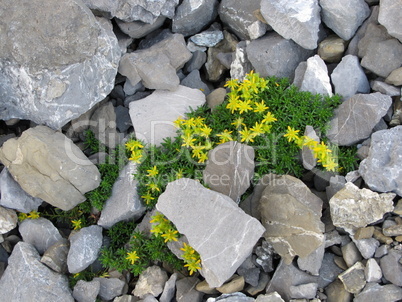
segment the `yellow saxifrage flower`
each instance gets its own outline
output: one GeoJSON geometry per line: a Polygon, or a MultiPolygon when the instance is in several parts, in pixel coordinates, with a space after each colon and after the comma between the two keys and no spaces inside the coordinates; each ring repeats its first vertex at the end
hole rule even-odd
{"type": "Polygon", "coordinates": [[[73,224],[73,229],[76,230],[78,230],[82,228],[82,223],[81,219],[77,219],[79,220],[71,220],[72,226],[73,224]]]}
{"type": "Polygon", "coordinates": [[[204,163],[207,159],[208,161],[208,153],[202,151],[199,156],[198,159],[199,157],[198,163],[204,163]]]}
{"type": "Polygon", "coordinates": [[[260,103],[256,102],[254,104],[254,109],[253,111],[258,113],[262,113],[266,111],[266,110],[270,108],[269,107],[268,108],[262,100],[260,103]]]}
{"type": "Polygon", "coordinates": [[[182,135],[181,137],[183,141],[182,147],[183,146],[188,147],[192,147],[194,142],[196,141],[191,134],[187,133],[186,135],[182,135]]]}
{"type": "Polygon", "coordinates": [[[254,142],[255,133],[251,131],[251,130],[246,127],[242,130],[238,132],[241,134],[241,142],[254,142]]]}
{"type": "Polygon", "coordinates": [[[167,230],[164,234],[160,235],[164,238],[165,243],[171,241],[178,241],[177,236],[178,238],[178,231],[171,228],[172,229],[167,230]]]}
{"type": "Polygon", "coordinates": [[[41,216],[40,215],[37,211],[31,211],[27,217],[28,218],[33,219],[37,219],[41,216]]]}
{"type": "Polygon", "coordinates": [[[301,130],[295,130],[289,126],[288,127],[287,132],[284,136],[285,138],[286,136],[289,142],[290,142],[294,140],[296,140],[300,137],[296,134],[301,130]]]}
{"type": "Polygon", "coordinates": [[[153,200],[155,199],[155,198],[151,196],[150,192],[147,192],[147,194],[141,196],[141,199],[142,197],[145,201],[147,205],[148,204],[153,200]]]}
{"type": "Polygon", "coordinates": [[[130,261],[131,265],[133,265],[136,261],[137,260],[139,259],[139,256],[138,256],[136,251],[132,251],[134,252],[128,252],[127,255],[129,255],[125,258],[130,261]]]}
{"type": "Polygon", "coordinates": [[[248,110],[252,110],[251,103],[250,105],[251,101],[249,100],[245,101],[239,101],[237,107],[237,108],[239,111],[241,115],[243,112],[248,112],[248,110]]]}
{"type": "Polygon", "coordinates": [[[134,150],[133,152],[132,150],[131,158],[130,156],[129,160],[134,162],[136,163],[140,163],[141,161],[142,155],[142,151],[140,150],[134,150]]]}
{"type": "Polygon", "coordinates": [[[267,112],[262,121],[262,123],[267,123],[267,124],[277,121],[277,120],[271,112],[267,112]]]}
{"type": "Polygon", "coordinates": [[[153,177],[157,175],[158,175],[159,172],[156,166],[154,166],[152,167],[154,168],[147,170],[148,174],[148,176],[153,177]]]}
{"type": "Polygon", "coordinates": [[[244,118],[239,117],[235,119],[233,123],[230,124],[233,125],[237,128],[240,128],[241,126],[245,126],[244,119],[244,118]]]}
{"type": "Polygon", "coordinates": [[[232,141],[233,139],[231,135],[231,133],[234,131],[228,131],[226,128],[224,131],[216,135],[216,136],[220,138],[220,140],[219,144],[226,143],[224,142],[232,141]]]}
{"type": "Polygon", "coordinates": [[[145,185],[148,186],[152,192],[156,191],[160,192],[160,190],[159,186],[155,183],[151,182],[153,183],[149,183],[145,185]]]}
{"type": "Polygon", "coordinates": [[[257,137],[257,135],[265,133],[264,127],[265,126],[261,123],[256,122],[254,128],[253,126],[250,130],[254,132],[256,135],[257,137]]]}
{"type": "Polygon", "coordinates": [[[187,267],[190,273],[189,274],[191,275],[198,270],[200,270],[201,269],[200,264],[200,259],[197,259],[199,260],[189,262],[183,266],[186,267],[187,267]]]}

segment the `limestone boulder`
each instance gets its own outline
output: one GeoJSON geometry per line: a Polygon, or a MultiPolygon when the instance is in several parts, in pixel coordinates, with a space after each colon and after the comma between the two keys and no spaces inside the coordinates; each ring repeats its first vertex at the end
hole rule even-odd
{"type": "Polygon", "coordinates": [[[323,60],[317,55],[310,57],[307,61],[306,68],[301,81],[300,88],[301,91],[308,91],[314,94],[321,94],[327,96],[332,96],[332,88],[331,86],[327,67],[323,60]]]}
{"type": "Polygon", "coordinates": [[[396,38],[402,43],[402,24],[401,20],[402,8],[402,0],[381,0],[378,19],[379,23],[383,25],[387,30],[390,35],[396,38]]]}
{"type": "Polygon", "coordinates": [[[64,135],[45,126],[39,126],[25,130],[18,139],[14,138],[5,142],[0,150],[0,161],[6,166],[13,177],[19,184],[23,190],[32,196],[40,198],[50,204],[63,210],[69,210],[85,200],[85,193],[94,189],[99,186],[100,180],[100,174],[97,168],[88,159],[76,145],[64,135]]]}
{"type": "Polygon", "coordinates": [[[72,119],[78,117],[104,98],[109,94],[113,87],[121,52],[110,21],[95,17],[82,1],[76,0],[69,0],[60,2],[35,0],[31,1],[19,0],[1,4],[0,15],[3,23],[0,35],[1,44],[0,49],[0,77],[1,111],[0,118],[4,120],[15,118],[31,120],[38,124],[44,124],[54,129],[59,129],[72,119]]]}
{"type": "Polygon", "coordinates": [[[232,276],[237,269],[251,253],[254,246],[265,230],[258,220],[244,213],[230,197],[206,188],[196,181],[188,178],[182,178],[168,184],[165,192],[161,194],[156,205],[157,210],[164,214],[177,227],[178,231],[186,236],[190,244],[201,256],[201,273],[205,278],[210,287],[219,287],[232,276]]]}

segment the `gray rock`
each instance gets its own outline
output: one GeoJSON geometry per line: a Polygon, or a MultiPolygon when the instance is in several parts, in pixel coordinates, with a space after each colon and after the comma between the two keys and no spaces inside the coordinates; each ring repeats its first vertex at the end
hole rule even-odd
{"type": "Polygon", "coordinates": [[[1,110],[0,118],[6,120],[13,118],[27,119],[39,124],[44,124],[54,129],[59,129],[71,120],[85,112],[104,98],[114,88],[114,81],[117,71],[117,64],[120,58],[120,49],[116,38],[112,30],[110,22],[106,20],[96,19],[89,9],[80,1],[70,0],[59,3],[35,0],[28,3],[18,0],[8,4],[7,11],[0,9],[0,14],[4,24],[0,37],[2,44],[0,48],[0,63],[1,110]],[[22,22],[15,23],[15,20],[23,20],[28,14],[32,17],[22,22]]]}
{"type": "Polygon", "coordinates": [[[227,26],[242,40],[251,40],[256,39],[264,35],[268,27],[265,23],[265,20],[258,18],[258,14],[256,14],[256,11],[260,10],[260,5],[261,1],[257,0],[253,0],[245,2],[241,1],[231,0],[222,0],[219,7],[219,16],[223,24],[227,26]]]}
{"type": "Polygon", "coordinates": [[[308,284],[293,285],[289,287],[290,296],[295,299],[312,299],[316,297],[318,284],[316,283],[306,283],[308,284]]]}
{"type": "Polygon", "coordinates": [[[210,302],[251,302],[255,301],[255,299],[250,297],[248,297],[244,294],[240,292],[236,292],[234,293],[228,294],[224,294],[216,298],[210,298],[207,300],[205,301],[210,302]]]}
{"type": "Polygon", "coordinates": [[[282,77],[288,77],[292,80],[294,76],[294,72],[299,63],[308,59],[312,53],[312,51],[303,48],[290,40],[286,40],[277,33],[273,32],[267,34],[261,38],[251,41],[247,48],[247,55],[256,72],[258,73],[263,77],[271,76],[282,77]]]}
{"type": "Polygon", "coordinates": [[[186,277],[181,279],[176,282],[176,297],[175,297],[177,302],[201,302],[204,295],[203,293],[196,290],[196,285],[201,281],[196,277],[186,277]]]}
{"type": "Polygon", "coordinates": [[[349,146],[357,143],[369,137],[376,125],[387,112],[391,105],[392,101],[390,97],[379,93],[373,93],[369,94],[357,94],[342,103],[335,111],[334,117],[330,121],[327,136],[331,142],[343,146],[349,146]]]}
{"type": "Polygon", "coordinates": [[[133,219],[135,220],[141,217],[145,211],[145,206],[143,205],[137,192],[137,187],[138,181],[133,178],[133,176],[137,170],[137,165],[130,161],[120,172],[119,177],[113,185],[112,194],[106,202],[97,223],[104,228],[108,229],[118,222],[120,221],[133,219]]]}
{"type": "Polygon", "coordinates": [[[351,39],[359,27],[368,16],[369,16],[370,12],[369,6],[367,4],[364,0],[351,0],[353,1],[346,0],[334,1],[324,0],[320,0],[320,5],[322,9],[321,13],[322,17],[322,21],[340,37],[344,40],[348,40],[351,39]]]}
{"type": "MultiPolygon", "coordinates": [[[[249,72],[253,69],[251,64],[247,56],[247,46],[249,42],[245,41],[242,41],[237,44],[235,54],[234,52],[234,57],[231,63],[230,64],[230,74],[232,79],[238,79],[242,81],[249,72]]],[[[232,58],[232,55],[230,55],[230,58],[232,58]]]]}
{"type": "Polygon", "coordinates": [[[358,294],[364,287],[366,283],[364,272],[364,266],[361,262],[357,262],[352,266],[338,276],[338,277],[344,285],[345,289],[349,292],[353,294],[358,294]]]}
{"type": "Polygon", "coordinates": [[[261,14],[270,26],[279,34],[286,39],[291,39],[305,49],[313,49],[317,48],[319,26],[321,22],[320,15],[320,7],[317,0],[299,1],[286,1],[264,0],[261,3],[261,14]]]}
{"type": "Polygon", "coordinates": [[[358,240],[352,239],[355,243],[357,248],[364,259],[368,259],[374,256],[376,249],[379,247],[380,243],[377,239],[373,238],[369,238],[365,239],[362,239],[358,240]]]}
{"type": "Polygon", "coordinates": [[[128,288],[127,283],[117,278],[94,278],[93,281],[97,281],[100,283],[100,287],[98,296],[102,299],[108,301],[113,299],[118,296],[125,294],[127,292],[128,288]]]}
{"type": "Polygon", "coordinates": [[[185,64],[184,68],[184,72],[189,73],[190,73],[194,70],[200,70],[205,63],[207,59],[207,56],[205,52],[201,51],[194,51],[193,54],[192,58],[185,64]]]}
{"type": "Polygon", "coordinates": [[[394,249],[391,249],[388,253],[387,255],[383,256],[380,260],[380,265],[384,278],[395,285],[400,286],[402,286],[402,265],[399,261],[402,256],[402,251],[394,249]]]}
{"type": "Polygon", "coordinates": [[[345,187],[346,181],[345,177],[340,175],[337,175],[330,178],[330,182],[326,189],[327,200],[329,200],[339,191],[345,187]]]}
{"type": "Polygon", "coordinates": [[[115,19],[116,23],[121,30],[122,32],[126,34],[132,38],[137,39],[145,37],[147,35],[157,29],[163,25],[166,19],[167,18],[163,16],[159,16],[152,24],[141,22],[143,21],[124,22],[118,19],[115,19]]]}
{"type": "Polygon", "coordinates": [[[275,254],[275,251],[272,245],[267,241],[263,239],[261,245],[256,247],[255,252],[257,256],[256,263],[261,266],[265,273],[266,272],[270,272],[274,271],[273,262],[275,254]]]}
{"type": "Polygon", "coordinates": [[[176,73],[191,58],[191,54],[186,46],[183,35],[179,34],[170,35],[148,48],[142,49],[126,54],[121,58],[119,68],[119,73],[127,77],[134,86],[142,80],[143,85],[147,88],[152,89],[165,89],[174,90],[178,88],[179,83],[179,79],[176,73]]]}
{"type": "Polygon", "coordinates": [[[379,194],[368,189],[363,188],[361,190],[352,183],[346,183],[344,188],[334,195],[329,202],[330,206],[332,222],[335,226],[343,228],[347,231],[352,234],[359,228],[364,227],[381,219],[382,219],[384,214],[393,210],[393,199],[396,195],[393,193],[387,193],[379,194]]]}
{"type": "Polygon", "coordinates": [[[5,208],[4,207],[0,207],[0,234],[5,234],[17,227],[18,218],[16,213],[14,210],[5,208]]]}
{"type": "Polygon", "coordinates": [[[356,94],[360,93],[365,94],[370,92],[370,86],[367,78],[361,66],[360,65],[358,57],[352,55],[348,55],[343,57],[341,61],[334,70],[331,75],[331,79],[333,84],[335,88],[335,93],[340,94],[343,98],[345,100],[351,97],[356,94]]]}
{"type": "MultiPolygon", "coordinates": [[[[145,89],[141,82],[136,83],[138,84],[132,85],[131,82],[127,79],[124,84],[123,89],[126,96],[131,96],[137,93],[138,92],[143,92],[145,89]]],[[[126,106],[126,97],[124,105],[126,106]]]]}
{"type": "Polygon", "coordinates": [[[39,198],[35,198],[26,193],[16,181],[12,177],[7,168],[4,168],[0,174],[0,190],[1,194],[0,205],[7,208],[14,209],[20,212],[27,213],[32,211],[36,211],[43,201],[39,198]]]}
{"type": "Polygon", "coordinates": [[[300,269],[309,273],[313,275],[318,276],[322,264],[325,251],[325,242],[309,255],[306,257],[302,258],[298,257],[297,262],[299,269],[300,269]]]}
{"type": "Polygon", "coordinates": [[[205,27],[215,19],[217,15],[217,9],[216,9],[218,2],[217,0],[184,0],[177,8],[172,24],[172,31],[176,33],[180,33],[185,36],[189,36],[198,33],[205,27]]]}
{"type": "Polygon", "coordinates": [[[365,278],[367,282],[378,282],[381,280],[382,276],[382,272],[380,267],[376,260],[373,258],[369,258],[366,264],[366,266],[364,271],[365,275],[365,278]]]}
{"type": "MultiPolygon", "coordinates": [[[[363,36],[360,40],[358,44],[358,55],[361,59],[362,58],[367,55],[368,50],[373,46],[370,44],[374,44],[387,40],[391,40],[394,38],[388,34],[386,30],[383,26],[379,25],[376,19],[373,19],[372,22],[368,23],[366,27],[366,29],[363,36]]],[[[374,10],[373,13],[374,15],[374,10]]]]}
{"type": "Polygon", "coordinates": [[[49,247],[45,252],[42,257],[40,261],[56,272],[63,274],[66,274],[68,270],[67,267],[67,257],[69,249],[69,242],[66,238],[61,238],[61,239],[49,247]]]}
{"type": "Polygon", "coordinates": [[[400,89],[392,85],[390,85],[382,81],[378,80],[375,80],[370,82],[372,90],[382,93],[386,95],[393,96],[400,96],[401,94],[400,89]]]}
{"type": "Polygon", "coordinates": [[[213,47],[223,40],[224,36],[223,37],[223,32],[220,30],[207,30],[190,37],[190,41],[194,43],[199,46],[212,47],[213,47]]]}
{"type": "Polygon", "coordinates": [[[80,272],[86,268],[96,260],[99,252],[102,245],[102,227],[95,225],[90,226],[82,228],[76,233],[70,237],[70,248],[68,253],[67,262],[69,272],[73,274],[80,272]]]}
{"type": "Polygon", "coordinates": [[[402,225],[396,225],[388,227],[384,228],[384,226],[382,231],[385,236],[398,236],[402,235],[402,225]]]}
{"type": "Polygon", "coordinates": [[[319,288],[324,288],[326,287],[337,279],[338,275],[344,271],[343,269],[338,266],[337,265],[334,260],[335,259],[335,255],[333,253],[327,252],[324,255],[323,262],[319,274],[320,272],[318,283],[319,288]]]}
{"type": "Polygon", "coordinates": [[[402,126],[398,126],[388,130],[384,130],[373,133],[371,140],[371,144],[368,157],[362,161],[359,167],[359,172],[368,186],[372,189],[381,192],[394,192],[401,196],[402,196],[402,187],[401,168],[402,162],[401,158],[402,154],[402,146],[401,142],[402,132],[402,126]]]}
{"type": "Polygon", "coordinates": [[[155,297],[159,296],[163,292],[164,286],[168,278],[167,273],[158,266],[149,266],[145,271],[141,273],[133,291],[133,294],[138,297],[143,298],[147,295],[150,294],[155,297]]]}
{"type": "Polygon", "coordinates": [[[74,299],[78,302],[91,302],[95,301],[98,295],[100,288],[100,282],[96,280],[89,281],[79,280],[75,286],[74,285],[73,294],[74,299]]]}
{"type": "Polygon", "coordinates": [[[175,137],[177,129],[172,123],[178,118],[184,116],[185,113],[190,111],[190,107],[195,109],[205,103],[205,96],[200,90],[189,88],[184,86],[180,86],[175,92],[163,91],[156,91],[146,98],[130,103],[130,114],[137,138],[142,140],[147,143],[158,145],[167,137],[175,137]]]}
{"type": "Polygon", "coordinates": [[[279,264],[273,276],[266,289],[266,293],[268,294],[273,292],[277,292],[285,301],[289,301],[291,297],[291,287],[296,286],[302,284],[317,283],[318,277],[316,276],[312,276],[298,269],[295,264],[291,263],[289,265],[285,264],[284,260],[282,259],[279,264]]]}
{"type": "Polygon", "coordinates": [[[392,284],[383,285],[383,286],[377,283],[368,283],[363,290],[357,295],[355,297],[353,301],[356,302],[375,302],[379,301],[386,302],[400,301],[402,298],[402,289],[399,287],[392,284]]]}
{"type": "Polygon", "coordinates": [[[402,11],[402,2],[399,0],[395,1],[389,0],[382,0],[380,4],[378,22],[386,28],[388,33],[392,36],[396,38],[402,43],[402,24],[400,18],[402,11]]]}
{"type": "Polygon", "coordinates": [[[264,236],[267,241],[271,243],[277,253],[282,256],[285,262],[289,264],[296,255],[302,258],[306,257],[324,243],[324,224],[320,221],[322,208],[322,200],[312,193],[304,183],[297,178],[287,175],[282,175],[269,174],[265,181],[265,187],[260,200],[261,221],[266,229],[264,236]]]}
{"type": "Polygon", "coordinates": [[[347,291],[346,290],[342,282],[338,279],[335,280],[335,281],[328,285],[325,289],[325,293],[327,296],[327,301],[329,302],[333,301],[340,302],[348,302],[352,301],[352,299],[353,295],[347,291]]]}
{"type": "Polygon", "coordinates": [[[390,73],[390,74],[385,80],[385,82],[391,85],[398,86],[402,86],[402,67],[399,68],[394,70],[390,73]]]}
{"type": "Polygon", "coordinates": [[[221,286],[216,288],[220,293],[225,294],[231,294],[242,291],[244,288],[245,284],[245,280],[243,276],[239,276],[236,274],[234,274],[228,281],[221,286]]]}
{"type": "Polygon", "coordinates": [[[345,50],[346,42],[337,36],[335,35],[331,35],[319,43],[318,50],[318,54],[325,62],[330,63],[336,63],[340,61],[345,50]]]}
{"type": "Polygon", "coordinates": [[[256,299],[255,301],[258,302],[285,302],[277,292],[271,292],[273,293],[263,295],[259,295],[256,299]]]}
{"type": "Polygon", "coordinates": [[[239,203],[241,195],[249,188],[254,172],[254,149],[247,145],[232,141],[220,145],[209,151],[207,164],[203,172],[203,180],[211,189],[228,196],[233,199],[237,203],[239,203]]]}
{"type": "Polygon", "coordinates": [[[115,106],[116,122],[116,129],[121,133],[126,132],[132,125],[131,119],[129,113],[129,109],[126,107],[120,105],[116,107],[115,106]]]}
{"type": "Polygon", "coordinates": [[[3,297],[7,297],[7,301],[28,301],[43,302],[56,301],[75,302],[71,294],[66,276],[56,273],[40,262],[40,256],[33,246],[25,242],[19,242],[14,248],[12,253],[8,261],[8,265],[0,281],[0,291],[3,297]]]}
{"type": "Polygon", "coordinates": [[[187,178],[183,178],[168,184],[165,192],[159,197],[156,208],[174,223],[180,233],[186,235],[190,245],[201,255],[201,272],[211,287],[218,287],[231,277],[236,270],[251,253],[252,248],[265,230],[256,219],[244,213],[230,197],[205,188],[198,182],[187,178]]]}
{"type": "Polygon", "coordinates": [[[331,86],[327,67],[322,59],[318,55],[314,55],[316,56],[311,57],[307,60],[307,64],[306,69],[304,73],[300,88],[301,91],[308,91],[314,94],[320,94],[328,96],[332,96],[332,88],[331,86]]]}
{"type": "Polygon", "coordinates": [[[206,95],[210,94],[210,90],[208,86],[202,80],[200,76],[200,71],[198,70],[194,70],[188,74],[181,82],[180,84],[187,87],[200,90],[206,95]]]}
{"type": "Polygon", "coordinates": [[[265,291],[265,289],[267,286],[270,279],[270,275],[269,277],[268,273],[262,272],[261,271],[260,276],[257,286],[251,286],[251,285],[246,287],[245,292],[252,296],[255,296],[265,291]]]}
{"type": "Polygon", "coordinates": [[[176,290],[176,283],[178,276],[178,274],[177,273],[173,273],[166,282],[164,286],[163,291],[159,299],[159,302],[170,302],[174,298],[176,290]]]}
{"type": "Polygon", "coordinates": [[[348,268],[352,266],[356,263],[362,260],[362,256],[356,246],[354,242],[349,242],[349,243],[341,247],[342,255],[343,258],[348,268]]]}
{"type": "Polygon", "coordinates": [[[128,2],[124,0],[112,1],[84,0],[83,2],[91,9],[96,11],[105,12],[109,18],[115,17],[126,22],[139,21],[151,24],[155,22],[160,15],[170,18],[173,18],[175,12],[175,8],[179,2],[179,0],[161,0],[155,1],[133,0],[128,2]]]}
{"type": "Polygon", "coordinates": [[[50,247],[57,242],[62,239],[62,237],[59,232],[57,228],[47,219],[42,217],[37,219],[26,219],[20,223],[19,227],[19,231],[24,241],[34,246],[41,255],[50,247]]]}
{"type": "Polygon", "coordinates": [[[63,210],[69,210],[85,200],[85,193],[96,188],[100,182],[100,174],[97,168],[91,163],[77,146],[69,139],[61,133],[44,126],[38,126],[24,131],[20,138],[8,140],[0,150],[0,160],[8,169],[13,178],[18,182],[22,189],[32,196],[40,198],[52,205],[63,210]]]}
{"type": "Polygon", "coordinates": [[[294,79],[292,84],[300,88],[303,80],[304,74],[307,68],[307,62],[305,61],[301,62],[300,62],[295,71],[294,79]]]}
{"type": "Polygon", "coordinates": [[[120,296],[115,298],[113,301],[114,302],[137,302],[137,300],[134,296],[125,294],[125,295],[120,296]]]}

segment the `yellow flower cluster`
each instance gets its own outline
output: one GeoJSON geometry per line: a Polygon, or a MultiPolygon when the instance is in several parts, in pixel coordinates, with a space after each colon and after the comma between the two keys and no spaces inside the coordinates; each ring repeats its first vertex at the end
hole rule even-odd
{"type": "Polygon", "coordinates": [[[136,251],[131,251],[133,252],[128,252],[127,255],[126,259],[130,261],[131,265],[134,265],[135,263],[139,258],[139,256],[138,256],[136,251]]]}
{"type": "Polygon", "coordinates": [[[19,213],[18,216],[19,221],[22,221],[26,219],[38,219],[40,217],[40,213],[36,211],[31,211],[31,212],[27,214],[28,213],[22,213],[24,212],[19,213]]]}
{"type": "Polygon", "coordinates": [[[198,270],[202,269],[201,268],[200,264],[201,260],[200,259],[200,255],[189,245],[185,243],[183,243],[183,248],[179,249],[185,252],[181,255],[185,263],[184,267],[187,267],[189,271],[190,276],[191,275],[198,270]]]}
{"type": "Polygon", "coordinates": [[[152,216],[152,220],[150,220],[150,223],[152,223],[151,233],[152,233],[156,236],[162,235],[160,236],[164,238],[165,243],[171,241],[177,241],[178,236],[178,232],[170,221],[164,217],[164,215],[160,213],[158,213],[154,216],[152,216]]]}
{"type": "Polygon", "coordinates": [[[319,143],[315,140],[307,136],[299,136],[300,130],[296,130],[289,126],[287,127],[287,133],[283,136],[287,138],[289,142],[295,142],[298,146],[300,148],[304,147],[308,147],[312,151],[314,156],[321,165],[328,171],[335,171],[338,167],[338,163],[337,165],[336,160],[332,155],[332,150],[326,146],[324,142],[319,143]]]}
{"type": "Polygon", "coordinates": [[[143,149],[144,147],[140,141],[136,140],[130,140],[125,144],[127,151],[128,149],[131,153],[131,157],[130,155],[129,160],[133,161],[137,163],[140,163],[143,156],[143,149]]]}

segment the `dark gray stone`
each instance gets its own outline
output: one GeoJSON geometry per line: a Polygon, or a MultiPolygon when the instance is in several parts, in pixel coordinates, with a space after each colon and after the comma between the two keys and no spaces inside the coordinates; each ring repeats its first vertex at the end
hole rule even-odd
{"type": "Polygon", "coordinates": [[[128,288],[127,283],[117,278],[94,278],[93,281],[97,281],[100,283],[100,287],[98,296],[102,299],[108,301],[113,299],[118,296],[120,296],[126,293],[127,293],[128,288]]]}
{"type": "Polygon", "coordinates": [[[70,248],[68,253],[67,262],[69,272],[73,274],[80,272],[86,268],[96,260],[99,252],[102,245],[102,228],[96,225],[92,225],[81,229],[76,233],[70,237],[70,248]]]}
{"type": "Polygon", "coordinates": [[[395,285],[400,286],[402,286],[402,265],[399,261],[402,256],[402,251],[394,249],[391,249],[388,253],[387,255],[383,256],[380,260],[380,265],[384,278],[395,285]]]}
{"type": "Polygon", "coordinates": [[[19,242],[14,248],[8,262],[8,266],[0,280],[0,291],[3,297],[6,297],[7,301],[29,301],[42,302],[57,301],[74,302],[68,283],[68,280],[66,276],[56,273],[40,262],[40,256],[33,246],[25,242],[19,242]]]}
{"type": "Polygon", "coordinates": [[[329,128],[327,135],[331,142],[343,146],[349,146],[359,142],[369,137],[372,133],[373,129],[380,120],[387,112],[391,105],[392,101],[391,97],[378,93],[372,93],[370,94],[357,94],[342,103],[335,111],[335,113],[329,124],[329,128]]]}
{"type": "Polygon", "coordinates": [[[120,105],[116,107],[115,106],[116,122],[116,129],[121,133],[126,132],[132,125],[131,119],[129,113],[129,109],[126,107],[120,105]]]}
{"type": "Polygon", "coordinates": [[[200,90],[206,95],[210,94],[210,90],[208,86],[201,79],[199,70],[196,69],[191,72],[182,80],[180,84],[187,87],[200,90]]]}
{"type": "Polygon", "coordinates": [[[299,63],[308,59],[312,53],[312,51],[303,48],[290,40],[286,40],[278,34],[273,32],[267,34],[261,38],[251,41],[247,48],[247,55],[256,72],[260,74],[263,77],[271,76],[282,77],[288,77],[292,80],[294,76],[294,72],[299,63]]]}
{"type": "Polygon", "coordinates": [[[162,294],[161,295],[159,299],[159,302],[170,302],[174,298],[176,290],[176,282],[178,277],[178,273],[173,273],[170,277],[165,283],[162,294]]]}
{"type": "Polygon", "coordinates": [[[58,241],[49,247],[45,252],[40,261],[56,272],[63,274],[67,274],[67,257],[69,249],[69,240],[63,238],[58,241]]]}
{"type": "Polygon", "coordinates": [[[103,99],[109,94],[113,87],[121,52],[110,22],[105,19],[96,19],[92,13],[81,1],[71,0],[60,2],[35,0],[30,2],[20,0],[11,2],[0,10],[0,16],[4,23],[0,35],[1,44],[0,49],[0,63],[1,111],[0,118],[6,120],[13,118],[27,119],[39,124],[43,124],[55,129],[59,129],[71,120],[81,115],[103,99]],[[27,14],[31,17],[26,19],[27,14]],[[25,20],[20,22],[15,20],[25,20]]]}
{"type": "Polygon", "coordinates": [[[100,287],[100,282],[96,280],[89,281],[79,280],[75,286],[74,287],[73,292],[73,296],[77,301],[78,302],[91,302],[95,301],[99,293],[100,287]]]}
{"type": "Polygon", "coordinates": [[[184,67],[184,72],[189,73],[190,73],[194,70],[200,70],[205,63],[207,59],[207,56],[205,52],[199,51],[194,51],[193,54],[192,58],[188,61],[184,67]]]}
{"type": "Polygon", "coordinates": [[[339,191],[345,187],[346,181],[345,177],[340,175],[337,175],[330,178],[330,182],[326,189],[327,200],[329,200],[339,191]]]}
{"type": "Polygon", "coordinates": [[[324,255],[323,261],[319,274],[319,278],[318,282],[319,288],[324,288],[326,287],[337,279],[338,275],[344,271],[344,270],[335,264],[334,260],[335,256],[333,253],[327,252],[324,255]]]}
{"type": "Polygon", "coordinates": [[[320,15],[320,7],[317,0],[300,1],[274,0],[261,0],[261,14],[270,26],[279,34],[286,39],[291,39],[305,49],[317,49],[319,26],[321,22],[320,15]]]}
{"type": "Polygon", "coordinates": [[[400,18],[402,11],[402,2],[399,0],[381,0],[378,19],[379,23],[383,25],[387,30],[390,35],[396,38],[402,43],[402,24],[400,18]]]}
{"type": "Polygon", "coordinates": [[[261,245],[256,247],[255,252],[257,256],[256,262],[264,271],[265,272],[270,272],[274,271],[274,267],[273,262],[275,254],[275,251],[273,247],[268,241],[264,240],[263,239],[261,245]]]}

